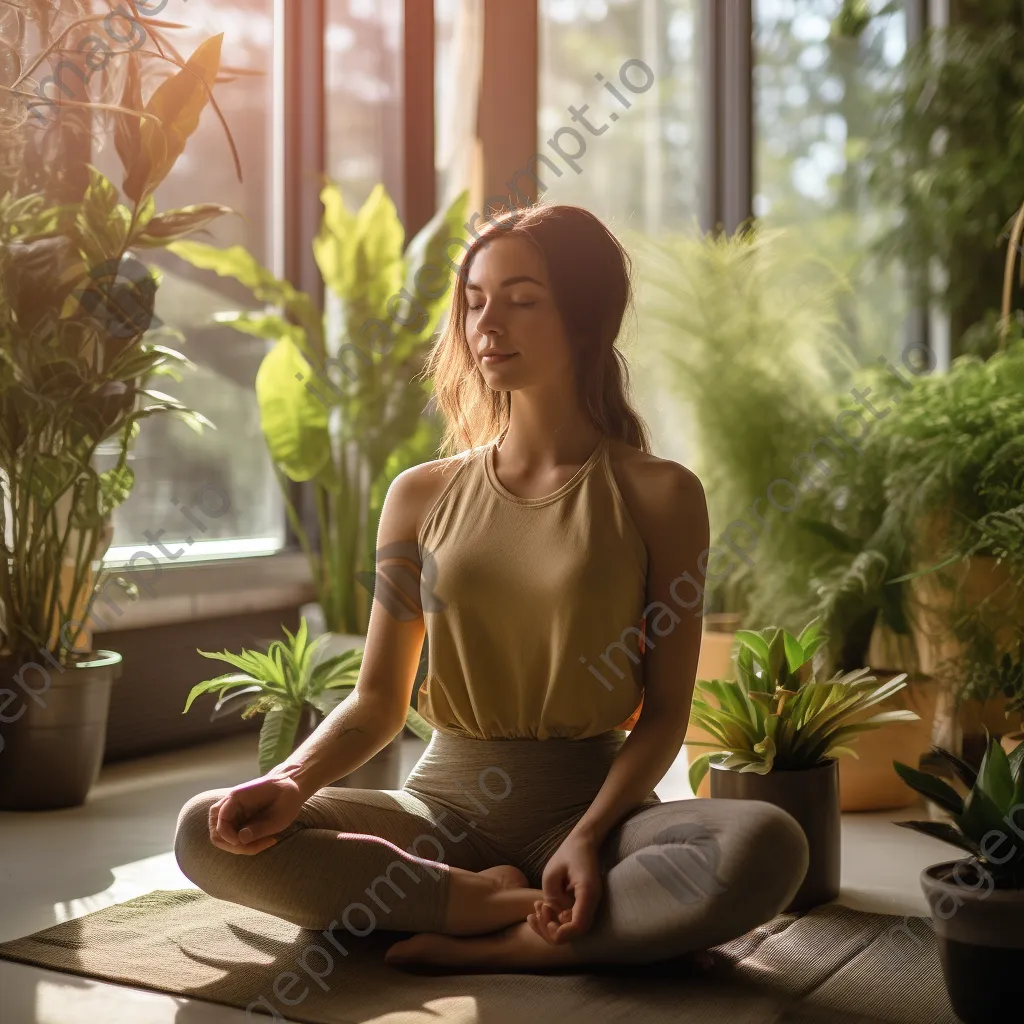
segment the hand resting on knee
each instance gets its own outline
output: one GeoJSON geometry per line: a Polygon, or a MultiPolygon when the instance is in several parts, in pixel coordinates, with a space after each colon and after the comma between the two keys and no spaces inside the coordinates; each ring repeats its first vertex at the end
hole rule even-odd
{"type": "Polygon", "coordinates": [[[235,787],[209,808],[209,827],[211,844],[227,852],[242,855],[254,855],[277,843],[275,835],[289,826],[297,817],[306,799],[295,779],[272,771],[266,775],[235,787]]]}

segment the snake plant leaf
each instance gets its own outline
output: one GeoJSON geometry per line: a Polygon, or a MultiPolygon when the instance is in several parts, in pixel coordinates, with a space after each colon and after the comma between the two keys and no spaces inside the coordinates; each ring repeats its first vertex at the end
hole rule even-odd
{"type": "Polygon", "coordinates": [[[954,826],[946,822],[928,821],[895,821],[894,824],[940,840],[962,849],[975,856],[980,857],[981,853],[980,848],[954,826]]]}
{"type": "Polygon", "coordinates": [[[267,712],[260,731],[258,749],[258,760],[260,773],[265,774],[288,757],[292,752],[303,708],[298,705],[289,705],[284,707],[277,707],[267,712]]]}
{"type": "Polygon", "coordinates": [[[977,782],[977,773],[973,767],[949,751],[936,745],[932,745],[931,751],[945,760],[951,766],[958,777],[969,791],[977,782]]]}
{"type": "Polygon", "coordinates": [[[1020,804],[1024,803],[1024,743],[1021,743],[1011,752],[1008,758],[1012,773],[1016,781],[1015,800],[1015,804],[1020,804]]]}
{"type": "Polygon", "coordinates": [[[979,770],[978,784],[1002,814],[1007,814],[1013,805],[1015,792],[1015,783],[1007,754],[996,740],[991,738],[979,770]]]}
{"type": "Polygon", "coordinates": [[[963,812],[957,818],[956,822],[964,833],[978,843],[990,832],[999,832],[1006,834],[1009,827],[1006,820],[1004,811],[983,787],[982,774],[979,772],[979,783],[968,794],[964,801],[963,812]]]}
{"type": "Polygon", "coordinates": [[[331,459],[328,407],[318,393],[314,394],[306,387],[313,375],[312,369],[290,338],[281,338],[264,359],[256,376],[256,392],[260,410],[262,431],[272,458],[289,478],[297,483],[315,479],[325,468],[331,459]]]}
{"type": "Polygon", "coordinates": [[[947,783],[935,776],[918,770],[894,760],[893,767],[900,776],[911,788],[953,815],[960,816],[964,809],[964,802],[960,795],[947,783]]]}

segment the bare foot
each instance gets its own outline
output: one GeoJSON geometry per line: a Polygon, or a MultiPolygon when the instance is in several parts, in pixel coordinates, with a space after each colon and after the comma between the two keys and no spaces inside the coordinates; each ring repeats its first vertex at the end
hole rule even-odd
{"type": "Polygon", "coordinates": [[[481,969],[490,972],[531,970],[574,966],[581,963],[569,943],[552,945],[536,934],[527,922],[523,921],[488,935],[463,937],[434,933],[422,933],[397,943],[389,948],[384,961],[394,966],[409,965],[424,965],[481,969]]]}

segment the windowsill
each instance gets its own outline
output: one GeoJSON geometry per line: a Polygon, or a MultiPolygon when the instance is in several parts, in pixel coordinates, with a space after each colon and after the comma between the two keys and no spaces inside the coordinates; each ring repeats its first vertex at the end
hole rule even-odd
{"type": "Polygon", "coordinates": [[[88,623],[96,634],[171,624],[282,608],[316,600],[307,558],[300,550],[260,556],[199,561],[190,564],[146,566],[123,570],[111,569],[110,579],[95,599],[88,623]],[[135,583],[140,595],[134,601],[116,581],[119,577],[135,583]]]}

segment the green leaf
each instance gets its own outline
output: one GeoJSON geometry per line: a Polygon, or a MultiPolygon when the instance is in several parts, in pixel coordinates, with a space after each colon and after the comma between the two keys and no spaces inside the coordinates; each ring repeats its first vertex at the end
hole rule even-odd
{"type": "Polygon", "coordinates": [[[951,824],[945,822],[929,821],[895,821],[893,824],[910,829],[960,848],[976,856],[980,856],[980,849],[967,837],[951,824]]]}
{"type": "Polygon", "coordinates": [[[768,643],[758,632],[747,630],[738,630],[735,635],[735,641],[751,651],[763,666],[768,666],[770,659],[770,651],[768,643]]]}
{"type": "Polygon", "coordinates": [[[260,774],[265,774],[282,762],[292,753],[302,712],[301,706],[290,705],[272,709],[266,713],[259,737],[258,753],[260,774]]]}
{"type": "Polygon", "coordinates": [[[688,773],[688,780],[692,792],[696,794],[699,787],[709,769],[710,758],[716,755],[710,752],[701,755],[693,760],[690,766],[688,773]]]}
{"type": "Polygon", "coordinates": [[[406,271],[405,280],[405,292],[414,298],[420,314],[414,318],[407,314],[403,316],[409,326],[397,329],[396,357],[400,358],[422,339],[428,341],[436,330],[445,310],[451,305],[450,287],[456,275],[449,261],[448,244],[452,239],[463,240],[467,233],[465,226],[468,215],[469,191],[464,189],[452,202],[446,210],[439,210],[409,244],[405,254],[406,271]]]}
{"type": "Polygon", "coordinates": [[[168,175],[182,153],[189,138],[198,127],[200,116],[210,98],[212,88],[220,71],[222,47],[224,36],[222,32],[203,41],[180,70],[161,84],[152,95],[145,109],[158,120],[147,118],[140,127],[139,158],[135,160],[124,183],[124,193],[136,203],[155,191],[168,175]]]}
{"type": "Polygon", "coordinates": [[[958,777],[968,790],[972,789],[977,781],[977,772],[964,761],[944,748],[933,745],[932,751],[947,761],[958,777]]]}
{"type": "Polygon", "coordinates": [[[284,338],[275,345],[263,360],[256,378],[256,393],[260,410],[261,426],[271,457],[291,480],[299,482],[309,481],[322,472],[333,456],[328,428],[329,411],[325,403],[305,387],[312,375],[311,367],[289,338],[284,338]]]}
{"type": "Polygon", "coordinates": [[[434,731],[433,727],[413,708],[410,706],[407,711],[406,724],[417,737],[424,741],[429,743],[434,731]]]}
{"type": "Polygon", "coordinates": [[[988,748],[983,758],[979,771],[977,784],[986,794],[1002,814],[1007,814],[1013,805],[1015,788],[1013,775],[1007,755],[997,740],[990,738],[988,748]]]}
{"type": "Polygon", "coordinates": [[[958,816],[962,814],[964,809],[964,802],[958,793],[949,785],[937,777],[918,770],[894,760],[893,766],[897,773],[911,788],[947,811],[958,816]]]}
{"type": "Polygon", "coordinates": [[[235,684],[242,682],[250,683],[254,680],[246,673],[229,673],[201,682],[193,686],[188,696],[185,707],[182,714],[187,713],[196,698],[206,693],[218,690],[223,690],[235,684]]]}
{"type": "Polygon", "coordinates": [[[165,248],[169,242],[180,240],[207,227],[216,220],[225,215],[233,212],[229,207],[213,204],[197,204],[164,213],[153,217],[145,229],[131,241],[132,246],[138,248],[165,248]]]}
{"type": "Polygon", "coordinates": [[[1004,811],[979,784],[970,791],[965,800],[962,814],[958,816],[957,823],[965,834],[980,845],[983,838],[987,833],[994,831],[1007,834],[1009,829],[1004,811]]]}
{"type": "Polygon", "coordinates": [[[354,284],[356,236],[356,217],[345,208],[340,187],[335,182],[329,182],[321,191],[320,197],[325,209],[319,232],[313,243],[314,256],[326,286],[343,300],[351,291],[354,284]]]}

